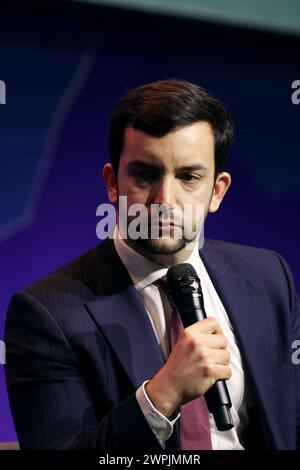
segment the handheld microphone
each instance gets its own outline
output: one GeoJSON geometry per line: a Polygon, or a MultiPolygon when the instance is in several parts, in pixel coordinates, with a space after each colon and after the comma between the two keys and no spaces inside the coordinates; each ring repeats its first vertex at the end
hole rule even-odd
{"type": "MultiPolygon", "coordinates": [[[[200,280],[194,268],[188,263],[182,263],[169,268],[167,275],[167,283],[170,294],[179,313],[184,327],[185,328],[201,319],[207,318],[204,307],[203,295],[200,280]]],[[[230,409],[232,405],[225,380],[219,380],[204,394],[209,412],[213,414],[216,425],[219,431],[224,431],[229,430],[234,426],[230,409]]]]}

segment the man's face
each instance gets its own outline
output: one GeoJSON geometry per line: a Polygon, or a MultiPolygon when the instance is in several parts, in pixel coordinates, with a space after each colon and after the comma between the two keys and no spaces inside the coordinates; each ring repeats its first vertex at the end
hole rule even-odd
{"type": "Polygon", "coordinates": [[[196,204],[202,204],[205,217],[209,210],[213,212],[217,209],[223,196],[218,190],[215,196],[214,167],[214,137],[210,125],[205,122],[199,122],[174,130],[160,138],[154,137],[128,126],[124,133],[124,144],[120,159],[117,181],[110,179],[109,195],[111,202],[117,202],[117,196],[127,196],[127,206],[138,203],[146,206],[148,214],[148,221],[150,225],[151,205],[156,204],[164,204],[170,211],[163,223],[159,221],[159,230],[160,236],[166,229],[170,235],[168,239],[164,237],[133,240],[127,242],[132,245],[138,245],[148,252],[155,254],[172,254],[181,250],[192,240],[189,234],[184,233],[182,219],[176,217],[177,211],[172,208],[180,208],[184,217],[186,205],[193,209],[193,230],[199,222],[196,218],[196,204]],[[174,236],[175,225],[182,233],[182,237],[174,236]]]}

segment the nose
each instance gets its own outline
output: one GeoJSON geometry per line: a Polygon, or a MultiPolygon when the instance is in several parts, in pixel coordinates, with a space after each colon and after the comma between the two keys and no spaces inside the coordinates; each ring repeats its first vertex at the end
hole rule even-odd
{"type": "Polygon", "coordinates": [[[153,192],[152,199],[153,203],[157,204],[161,204],[172,205],[176,203],[174,178],[170,175],[166,175],[158,179],[153,186],[153,192]]]}

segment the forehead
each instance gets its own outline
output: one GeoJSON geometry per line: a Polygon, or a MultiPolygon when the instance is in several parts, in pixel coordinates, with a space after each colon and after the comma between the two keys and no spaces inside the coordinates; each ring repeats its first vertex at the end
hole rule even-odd
{"type": "Polygon", "coordinates": [[[124,136],[124,143],[120,161],[124,164],[134,159],[148,159],[158,160],[166,165],[174,163],[177,165],[182,163],[187,164],[202,161],[208,164],[213,163],[214,155],[214,136],[210,125],[206,122],[197,122],[172,131],[161,137],[154,137],[147,134],[130,126],[125,129],[124,136]]]}

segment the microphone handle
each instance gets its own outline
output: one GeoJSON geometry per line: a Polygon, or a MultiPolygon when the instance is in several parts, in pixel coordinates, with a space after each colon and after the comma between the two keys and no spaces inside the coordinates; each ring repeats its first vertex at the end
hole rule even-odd
{"type": "MultiPolygon", "coordinates": [[[[230,409],[232,405],[231,401],[225,380],[218,380],[204,395],[209,412],[213,414],[218,431],[226,431],[234,427],[234,425],[230,409]]],[[[194,303],[193,308],[187,308],[180,311],[183,325],[185,328],[196,322],[195,321],[195,314],[197,315],[197,319],[205,319],[207,316],[204,308],[203,297],[198,294],[192,294],[194,303]]]]}

